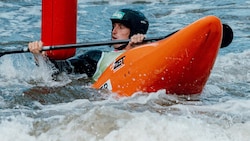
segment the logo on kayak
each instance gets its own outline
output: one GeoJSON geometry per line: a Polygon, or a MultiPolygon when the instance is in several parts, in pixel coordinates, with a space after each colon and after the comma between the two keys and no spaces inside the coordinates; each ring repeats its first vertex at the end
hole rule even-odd
{"type": "Polygon", "coordinates": [[[105,89],[112,90],[112,87],[111,82],[112,81],[108,80],[99,88],[101,89],[105,89]]]}
{"type": "Polygon", "coordinates": [[[116,71],[125,65],[124,62],[125,56],[122,56],[122,57],[114,62],[112,66],[112,70],[115,71],[116,71]]]}

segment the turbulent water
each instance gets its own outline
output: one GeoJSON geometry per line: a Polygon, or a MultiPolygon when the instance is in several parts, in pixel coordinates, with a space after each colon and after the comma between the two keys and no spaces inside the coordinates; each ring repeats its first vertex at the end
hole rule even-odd
{"type": "MultiPolygon", "coordinates": [[[[0,141],[24,140],[28,141],[53,140],[62,141],[66,140],[93,141],[101,140],[124,141],[130,140],[153,141],[167,140],[172,141],[246,141],[250,140],[250,40],[250,1],[244,0],[223,0],[214,2],[207,0],[128,0],[124,2],[116,0],[78,0],[78,15],[77,38],[78,42],[97,41],[105,41],[110,39],[111,25],[109,18],[114,11],[121,8],[131,8],[142,11],[148,18],[150,22],[148,37],[155,37],[165,35],[182,28],[192,22],[207,15],[216,15],[225,23],[229,24],[233,28],[234,34],[234,40],[229,46],[220,50],[217,60],[202,94],[198,96],[184,96],[166,95],[164,90],[148,94],[136,94],[132,97],[126,98],[117,98],[115,94],[91,89],[90,85],[91,81],[87,79],[85,75],[62,75],[59,81],[54,81],[51,76],[52,70],[46,63],[36,68],[32,55],[28,53],[20,54],[5,55],[0,58],[0,141]]],[[[0,0],[0,43],[1,49],[10,49],[26,47],[28,41],[40,40],[41,12],[41,0],[0,0]]],[[[110,47],[101,47],[100,49],[106,50],[110,47]]],[[[79,49],[79,53],[87,49],[79,49]]]]}

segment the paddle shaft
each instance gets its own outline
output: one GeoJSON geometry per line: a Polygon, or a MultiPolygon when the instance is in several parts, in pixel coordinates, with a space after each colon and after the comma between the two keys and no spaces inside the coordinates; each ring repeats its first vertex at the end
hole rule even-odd
{"type": "MultiPolygon", "coordinates": [[[[71,44],[62,45],[48,46],[43,46],[43,47],[41,51],[56,50],[71,48],[81,48],[95,46],[113,45],[116,44],[124,44],[129,42],[131,40],[127,39],[129,40],[115,40],[99,42],[91,42],[87,43],[71,44]]],[[[22,49],[6,50],[0,52],[0,57],[7,54],[24,53],[30,52],[28,48],[20,48],[22,49]]],[[[153,41],[157,41],[165,38],[170,36],[176,32],[174,32],[166,36],[153,38],[148,38],[144,39],[144,42],[153,41]]]]}
{"type": "MultiPolygon", "coordinates": [[[[77,44],[72,44],[60,45],[56,46],[58,45],[52,46],[44,46],[42,50],[42,51],[53,50],[61,49],[74,48],[81,48],[95,46],[113,45],[116,44],[125,44],[129,42],[131,40],[127,39],[129,40],[113,40],[109,41],[97,42],[81,43],[77,44]]],[[[157,41],[165,38],[171,35],[166,35],[168,36],[161,37],[151,38],[147,38],[142,41],[144,42],[153,41],[157,41]]]]}
{"type": "MultiPolygon", "coordinates": [[[[42,51],[55,50],[71,48],[81,48],[95,46],[113,45],[116,44],[125,44],[129,42],[131,40],[127,39],[129,40],[115,40],[99,42],[91,42],[87,43],[71,44],[62,45],[48,46],[44,46],[42,50],[42,51]]],[[[221,46],[221,48],[223,48],[227,46],[232,42],[233,38],[233,32],[230,26],[226,24],[223,24],[223,36],[221,46]]],[[[9,50],[5,50],[0,52],[0,57],[7,54],[22,53],[30,52],[28,48],[20,48],[22,49],[9,50]]],[[[153,41],[157,41],[168,37],[172,35],[178,31],[178,30],[176,31],[171,33],[166,36],[161,37],[149,38],[144,39],[144,42],[153,41]]]]}

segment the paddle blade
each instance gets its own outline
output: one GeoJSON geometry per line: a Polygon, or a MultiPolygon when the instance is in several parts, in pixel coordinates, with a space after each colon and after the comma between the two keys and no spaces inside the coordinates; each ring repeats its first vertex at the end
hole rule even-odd
{"type": "Polygon", "coordinates": [[[227,47],[232,41],[233,39],[233,32],[232,28],[228,25],[227,24],[223,24],[223,35],[222,39],[221,48],[227,47]]]}

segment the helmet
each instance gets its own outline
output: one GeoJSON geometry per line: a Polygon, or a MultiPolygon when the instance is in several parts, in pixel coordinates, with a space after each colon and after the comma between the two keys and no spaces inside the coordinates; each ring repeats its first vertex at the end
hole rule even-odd
{"type": "Polygon", "coordinates": [[[129,9],[122,9],[117,11],[111,16],[110,21],[111,19],[112,23],[121,23],[130,29],[130,33],[129,37],[133,36],[134,35],[139,33],[142,34],[146,34],[146,33],[148,29],[149,23],[147,19],[144,15],[144,14],[138,11],[136,11],[129,9]]]}

